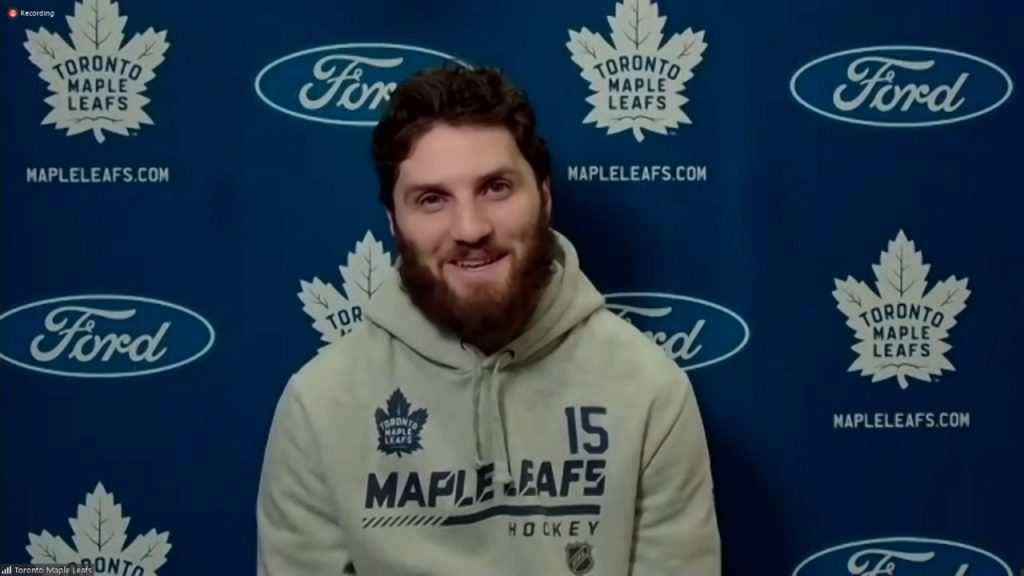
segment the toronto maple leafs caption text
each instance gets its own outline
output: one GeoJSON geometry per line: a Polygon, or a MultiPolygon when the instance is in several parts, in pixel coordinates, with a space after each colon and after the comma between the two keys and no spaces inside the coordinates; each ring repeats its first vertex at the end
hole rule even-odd
{"type": "Polygon", "coordinates": [[[47,576],[51,575],[56,576],[94,576],[95,572],[93,567],[89,565],[80,565],[72,563],[68,564],[40,564],[32,565],[16,564],[4,566],[4,570],[0,570],[0,574],[9,574],[12,576],[22,574],[42,575],[47,576]],[[10,571],[6,571],[9,567],[10,571]]]}

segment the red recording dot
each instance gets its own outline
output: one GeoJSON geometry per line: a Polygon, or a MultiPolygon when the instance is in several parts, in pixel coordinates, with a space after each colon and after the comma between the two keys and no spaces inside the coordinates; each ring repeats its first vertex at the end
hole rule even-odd
{"type": "Polygon", "coordinates": [[[12,19],[17,17],[18,13],[17,9],[13,8],[12,8],[8,10],[8,16],[12,19]]]}

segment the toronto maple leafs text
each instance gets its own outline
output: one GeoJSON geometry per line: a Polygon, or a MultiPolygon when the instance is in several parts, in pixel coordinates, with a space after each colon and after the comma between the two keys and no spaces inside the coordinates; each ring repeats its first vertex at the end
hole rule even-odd
{"type": "Polygon", "coordinates": [[[124,112],[129,109],[129,97],[130,93],[129,80],[136,81],[142,72],[142,67],[123,59],[119,60],[109,58],[93,57],[96,62],[90,65],[90,58],[82,56],[77,60],[71,59],[56,65],[54,69],[62,80],[66,80],[68,92],[67,110],[71,112],[97,111],[102,112],[113,110],[124,112]],[[107,60],[111,63],[107,68],[121,76],[97,77],[74,77],[73,75],[83,73],[97,73],[104,68],[102,60],[107,60]],[[94,65],[96,69],[89,67],[94,65]]]}
{"type": "Polygon", "coordinates": [[[839,413],[833,415],[833,429],[931,429],[935,428],[950,429],[956,429],[969,428],[971,421],[970,414],[966,412],[914,412],[910,413],[839,413]]]}
{"type": "Polygon", "coordinates": [[[666,182],[703,182],[708,180],[708,171],[706,166],[682,165],[622,165],[612,166],[590,165],[570,165],[568,169],[568,180],[574,181],[627,182],[645,182],[649,181],[666,182]]]}
{"type": "Polygon", "coordinates": [[[95,572],[92,566],[88,565],[79,565],[72,563],[67,564],[48,564],[26,565],[10,565],[11,571],[2,573],[7,574],[16,575],[23,574],[63,576],[94,576],[95,572]]]}
{"type": "Polygon", "coordinates": [[[26,183],[90,184],[95,183],[166,183],[170,181],[170,167],[136,166],[114,167],[26,167],[26,183]]]}

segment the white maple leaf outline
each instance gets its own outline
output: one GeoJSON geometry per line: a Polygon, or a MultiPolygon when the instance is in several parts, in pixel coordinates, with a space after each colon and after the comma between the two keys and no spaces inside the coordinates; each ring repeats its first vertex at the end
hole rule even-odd
{"type": "Polygon", "coordinates": [[[386,274],[393,272],[393,268],[390,253],[384,250],[382,242],[375,239],[371,231],[367,231],[362,240],[357,242],[354,250],[348,254],[347,265],[338,266],[343,282],[344,296],[332,284],[323,282],[317,276],[310,282],[300,281],[301,290],[297,295],[304,305],[303,310],[315,321],[311,324],[321,335],[322,344],[320,352],[330,344],[344,337],[334,326],[329,319],[330,314],[346,308],[360,307],[364,309],[383,284],[386,274]]]}
{"type": "Polygon", "coordinates": [[[41,535],[29,534],[29,544],[26,548],[32,559],[33,564],[73,563],[80,564],[82,560],[93,560],[96,556],[113,557],[128,560],[146,569],[146,574],[154,574],[166,561],[166,555],[173,546],[168,542],[169,532],[157,533],[153,528],[145,536],[137,536],[129,547],[123,547],[126,540],[126,529],[132,518],[121,516],[121,505],[116,503],[113,493],[107,492],[100,481],[93,492],[87,494],[85,504],[79,504],[77,517],[68,519],[73,532],[72,539],[76,548],[71,548],[61,537],[55,536],[44,530],[41,535]]]}
{"type": "MultiPolygon", "coordinates": [[[[848,371],[860,370],[862,376],[872,375],[872,382],[895,377],[903,390],[909,387],[908,377],[928,382],[943,372],[956,370],[944,355],[952,348],[944,340],[957,322],[956,317],[965,307],[970,292],[967,288],[968,279],[958,279],[954,276],[938,282],[925,294],[930,265],[924,263],[921,252],[917,251],[913,243],[901,229],[895,239],[889,242],[888,250],[881,253],[880,262],[871,266],[876,276],[877,293],[863,283],[849,276],[844,280],[835,279],[836,290],[832,291],[838,307],[847,317],[847,324],[854,332],[859,341],[852,348],[859,355],[848,371]],[[878,306],[897,303],[917,304],[942,313],[942,322],[937,326],[929,323],[931,354],[928,358],[900,358],[896,361],[876,358],[873,351],[873,334],[871,325],[860,318],[861,314],[878,306]]],[[[882,322],[889,326],[914,325],[916,320],[882,322]]]]}
{"type": "Polygon", "coordinates": [[[661,47],[662,29],[667,17],[659,16],[657,4],[649,0],[624,0],[616,5],[615,17],[608,17],[613,47],[603,37],[583,27],[580,31],[569,30],[570,39],[566,45],[572,55],[572,59],[581,69],[581,76],[589,82],[589,87],[594,93],[585,100],[594,107],[583,121],[607,129],[609,135],[631,129],[636,140],[642,143],[645,130],[664,135],[668,133],[668,128],[677,128],[680,123],[693,124],[681,108],[688,100],[682,93],[686,83],[693,75],[692,69],[699,64],[707,45],[704,41],[704,32],[694,33],[690,27],[680,34],[676,34],[661,47]],[[597,65],[619,56],[636,54],[653,55],[679,65],[679,76],[674,80],[666,76],[664,80],[671,88],[665,93],[666,107],[661,115],[616,113],[607,105],[611,96],[609,78],[601,74],[597,65]]]}
{"type": "MultiPolygon", "coordinates": [[[[142,95],[170,45],[166,40],[166,31],[156,32],[151,27],[142,34],[136,34],[125,46],[120,45],[124,38],[123,29],[128,17],[119,15],[118,3],[110,0],[80,0],[75,5],[75,16],[66,16],[73,48],[58,35],[42,28],[36,31],[26,30],[28,40],[24,44],[32,62],[40,69],[39,77],[46,81],[52,94],[44,100],[52,109],[42,121],[42,125],[52,124],[58,129],[66,129],[68,137],[91,130],[98,143],[102,143],[106,140],[105,131],[127,136],[130,129],[139,129],[142,124],[154,124],[143,108],[150,100],[142,95]],[[141,75],[136,79],[105,71],[100,75],[126,79],[126,110],[107,110],[107,114],[91,114],[70,109],[69,78],[57,70],[58,65],[76,57],[96,55],[124,59],[139,66],[141,75]]],[[[92,79],[96,73],[81,71],[76,75],[83,79],[92,79]]]]}

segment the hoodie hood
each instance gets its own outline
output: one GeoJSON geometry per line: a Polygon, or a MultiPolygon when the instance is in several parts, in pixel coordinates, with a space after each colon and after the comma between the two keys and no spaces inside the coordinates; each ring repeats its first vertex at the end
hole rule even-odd
{"type": "Polygon", "coordinates": [[[387,332],[439,368],[458,372],[472,379],[473,392],[474,430],[476,450],[475,464],[478,469],[488,462],[494,462],[497,483],[504,484],[512,482],[511,465],[502,407],[501,370],[537,361],[545,355],[572,329],[605,305],[604,297],[581,271],[577,254],[569,240],[556,231],[556,244],[553,275],[538,304],[537,309],[520,336],[489,357],[426,318],[403,290],[398,273],[389,274],[378,293],[367,306],[367,320],[387,332]]]}

